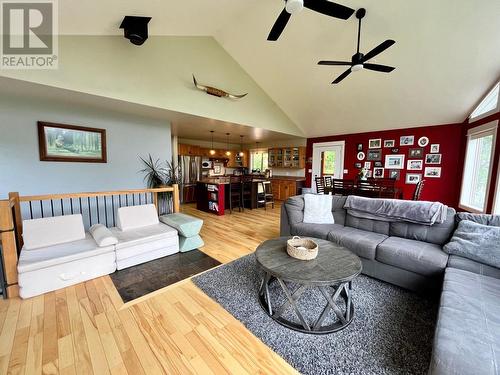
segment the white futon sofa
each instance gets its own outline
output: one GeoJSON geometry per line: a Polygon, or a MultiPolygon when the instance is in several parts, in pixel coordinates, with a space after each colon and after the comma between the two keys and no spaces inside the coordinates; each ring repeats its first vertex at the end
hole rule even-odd
{"type": "Polygon", "coordinates": [[[177,230],[165,224],[160,223],[155,205],[151,204],[125,207],[119,208],[117,212],[117,227],[111,228],[111,232],[119,240],[115,247],[117,268],[119,270],[179,252],[179,240],[177,230]]]}
{"type": "Polygon", "coordinates": [[[152,204],[138,206],[122,207],[117,210],[117,227],[109,229],[101,224],[95,224],[85,233],[82,215],[78,214],[43,218],[23,221],[23,235],[24,245],[21,251],[18,264],[18,280],[21,298],[28,298],[112,273],[119,270],[179,252],[179,240],[177,230],[159,221],[156,207],[152,204]]]}
{"type": "Polygon", "coordinates": [[[93,235],[85,231],[81,214],[27,220],[23,221],[23,235],[24,245],[21,251],[18,264],[18,280],[21,298],[28,298],[75,284],[114,272],[116,268],[115,245],[118,241],[110,237],[100,239],[98,231],[93,235]],[[95,240],[100,241],[101,247],[95,240]]]}

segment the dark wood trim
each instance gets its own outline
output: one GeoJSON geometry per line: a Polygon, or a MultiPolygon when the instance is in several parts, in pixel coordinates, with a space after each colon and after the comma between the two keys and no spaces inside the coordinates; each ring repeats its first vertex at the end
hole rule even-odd
{"type": "Polygon", "coordinates": [[[106,130],[97,128],[79,126],[45,122],[38,121],[37,124],[38,128],[39,148],[40,161],[69,162],[103,163],[107,163],[106,130]],[[102,158],[91,158],[56,156],[51,156],[47,155],[44,127],[49,127],[65,129],[76,130],[99,133],[101,134],[102,158]]]}

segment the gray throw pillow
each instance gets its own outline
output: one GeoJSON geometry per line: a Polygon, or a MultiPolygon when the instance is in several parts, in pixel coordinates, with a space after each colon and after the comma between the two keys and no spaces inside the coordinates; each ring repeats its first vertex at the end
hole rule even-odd
{"type": "Polygon", "coordinates": [[[469,220],[461,220],[449,243],[444,246],[444,251],[449,254],[458,255],[485,264],[500,268],[500,227],[483,225],[469,220]]]}
{"type": "Polygon", "coordinates": [[[456,216],[456,222],[459,223],[460,221],[467,220],[480,224],[491,226],[495,226],[500,227],[500,215],[482,214],[477,214],[465,212],[459,212],[456,216]]]}

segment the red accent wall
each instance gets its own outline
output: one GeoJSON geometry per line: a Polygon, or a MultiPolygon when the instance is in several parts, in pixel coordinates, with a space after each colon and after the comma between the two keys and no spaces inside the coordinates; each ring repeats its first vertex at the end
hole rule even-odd
{"type": "MultiPolygon", "coordinates": [[[[400,154],[405,154],[405,169],[401,170],[400,180],[396,182],[396,186],[402,188],[405,199],[411,199],[416,185],[405,184],[406,166],[409,149],[418,147],[417,142],[420,137],[425,136],[429,138],[429,143],[424,149],[424,155],[430,152],[430,144],[440,144],[440,152],[442,156],[442,164],[433,166],[441,166],[442,173],[440,178],[425,178],[425,183],[421,198],[422,200],[439,201],[452,207],[457,207],[463,161],[464,139],[464,124],[449,124],[444,125],[427,126],[403,129],[380,131],[313,138],[308,138],[306,155],[308,160],[312,159],[312,147],[314,143],[334,141],[345,141],[345,148],[344,169],[348,169],[348,173],[344,175],[344,179],[355,179],[359,170],[354,166],[357,161],[357,143],[363,143],[363,152],[367,153],[369,139],[395,140],[400,154]],[[413,134],[416,143],[412,146],[399,146],[399,137],[413,134]]],[[[307,186],[311,186],[311,174],[308,170],[312,168],[312,163],[306,163],[306,170],[307,186]]],[[[385,160],[385,155],[392,154],[391,149],[382,147],[382,164],[385,160]]],[[[410,173],[420,173],[424,174],[424,170],[420,171],[410,171],[410,173]]],[[[388,177],[389,170],[385,169],[385,177],[388,177]]],[[[372,171],[374,166],[372,161],[372,171]]],[[[364,163],[366,159],[360,162],[364,163]]]]}

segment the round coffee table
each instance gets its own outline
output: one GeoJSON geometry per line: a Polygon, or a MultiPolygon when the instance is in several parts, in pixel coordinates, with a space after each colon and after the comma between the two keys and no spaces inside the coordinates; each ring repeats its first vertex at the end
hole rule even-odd
{"type": "Polygon", "coordinates": [[[286,241],[291,237],[281,237],[266,241],[259,245],[256,250],[256,258],[259,265],[265,272],[259,291],[259,300],[262,307],[270,317],[279,323],[289,328],[306,333],[324,334],[334,332],[342,329],[349,325],[353,318],[354,312],[354,305],[351,298],[352,280],[361,273],[362,267],[360,259],[353,253],[347,249],[325,240],[313,238],[320,248],[316,259],[307,261],[298,260],[289,256],[286,251],[286,241]],[[300,296],[309,288],[317,288],[325,300],[326,306],[311,325],[307,322],[300,310],[300,296]],[[285,303],[275,309],[273,302],[278,296],[271,292],[270,287],[272,282],[277,282],[285,296],[285,303]],[[283,315],[290,306],[298,320],[292,321],[284,318],[283,315]],[[323,324],[331,310],[335,314],[336,320],[332,323],[325,325],[323,324]],[[299,286],[293,293],[287,284],[293,283],[299,286]],[[343,303],[339,303],[339,298],[343,298],[343,303]]]}

